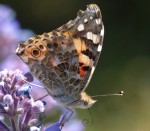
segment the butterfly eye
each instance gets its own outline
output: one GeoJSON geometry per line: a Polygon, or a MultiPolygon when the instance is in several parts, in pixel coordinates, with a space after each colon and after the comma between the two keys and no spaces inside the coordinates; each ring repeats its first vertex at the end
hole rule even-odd
{"type": "Polygon", "coordinates": [[[36,49],[32,50],[32,52],[33,56],[38,57],[40,55],[40,51],[36,49]]]}

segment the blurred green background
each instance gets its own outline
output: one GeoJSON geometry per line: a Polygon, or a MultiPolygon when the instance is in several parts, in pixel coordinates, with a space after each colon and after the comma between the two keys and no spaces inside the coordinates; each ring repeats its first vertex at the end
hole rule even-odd
{"type": "MultiPolygon", "coordinates": [[[[70,20],[75,18],[76,14],[79,9],[85,10],[87,4],[94,3],[98,4],[101,9],[103,20],[105,27],[105,34],[103,50],[98,64],[95,72],[89,86],[87,90],[88,94],[93,95],[101,94],[114,93],[122,90],[126,93],[121,97],[114,96],[110,97],[103,97],[97,98],[97,102],[91,109],[94,121],[93,125],[86,128],[86,131],[150,131],[150,101],[149,103],[150,95],[150,46],[149,42],[150,32],[149,33],[150,27],[150,1],[146,0],[141,1],[135,0],[74,0],[45,0],[41,1],[33,0],[0,0],[0,4],[4,4],[9,6],[16,11],[18,21],[21,23],[22,28],[28,28],[33,30],[37,34],[41,34],[44,32],[48,32],[60,26],[70,20]]],[[[88,118],[90,121],[90,116],[87,110],[81,110],[77,109],[79,119],[88,118]]]]}

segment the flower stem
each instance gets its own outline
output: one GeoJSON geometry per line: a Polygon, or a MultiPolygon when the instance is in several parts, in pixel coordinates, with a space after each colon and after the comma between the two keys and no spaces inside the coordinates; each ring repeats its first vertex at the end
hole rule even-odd
{"type": "Polygon", "coordinates": [[[13,131],[17,131],[16,124],[13,116],[11,119],[10,117],[10,121],[13,131]]]}

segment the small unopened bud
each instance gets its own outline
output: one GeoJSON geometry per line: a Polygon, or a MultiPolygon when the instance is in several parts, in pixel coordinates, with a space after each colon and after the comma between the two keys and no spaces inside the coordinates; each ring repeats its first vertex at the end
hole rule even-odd
{"type": "Polygon", "coordinates": [[[40,128],[36,127],[37,126],[32,126],[30,129],[30,131],[40,131],[40,128]]]}
{"type": "Polygon", "coordinates": [[[11,95],[7,94],[3,97],[3,102],[8,105],[12,105],[14,102],[14,101],[11,95]]]}
{"type": "Polygon", "coordinates": [[[32,119],[31,121],[30,119],[28,126],[29,124],[29,127],[33,126],[38,123],[38,120],[36,119],[32,119]]]}
{"type": "Polygon", "coordinates": [[[24,108],[18,108],[17,110],[17,114],[22,114],[24,112],[24,108]]]}
{"type": "Polygon", "coordinates": [[[9,111],[9,107],[7,106],[3,108],[6,110],[4,111],[8,112],[9,111]]]}
{"type": "Polygon", "coordinates": [[[39,101],[34,102],[32,108],[33,106],[33,110],[38,113],[40,112],[44,112],[45,108],[43,102],[38,100],[39,101]]]}
{"type": "Polygon", "coordinates": [[[24,105],[23,103],[24,108],[29,107],[31,107],[33,104],[33,100],[31,99],[27,99],[24,101],[24,105]]]}

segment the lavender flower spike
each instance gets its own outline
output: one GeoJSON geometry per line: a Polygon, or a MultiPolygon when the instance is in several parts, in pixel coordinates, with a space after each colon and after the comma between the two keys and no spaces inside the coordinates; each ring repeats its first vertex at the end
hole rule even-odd
{"type": "Polygon", "coordinates": [[[41,127],[39,127],[37,126],[39,122],[38,121],[39,115],[41,115],[45,110],[45,104],[41,101],[34,101],[30,93],[32,89],[31,86],[28,85],[23,81],[28,79],[18,70],[12,71],[5,70],[0,72],[0,114],[10,121],[10,125],[6,125],[4,121],[0,121],[0,130],[15,131],[29,131],[27,130],[36,131],[41,131],[41,127]]]}

